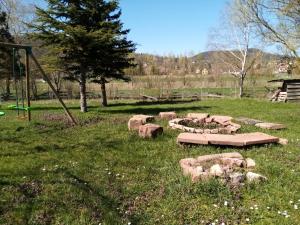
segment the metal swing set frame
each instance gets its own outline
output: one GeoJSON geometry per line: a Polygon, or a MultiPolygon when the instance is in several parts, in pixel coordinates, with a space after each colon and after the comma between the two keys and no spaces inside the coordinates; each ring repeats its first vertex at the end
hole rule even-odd
{"type": "MultiPolygon", "coordinates": [[[[30,66],[29,59],[31,58],[32,60],[35,64],[42,75],[44,80],[45,80],[51,89],[61,105],[66,115],[70,121],[71,122],[75,125],[77,124],[76,120],[75,119],[67,107],[57,91],[55,89],[50,79],[45,72],[32,52],[32,46],[27,45],[23,45],[8,43],[0,42],[0,46],[10,48],[14,50],[12,51],[21,50],[25,50],[25,73],[26,81],[25,92],[27,105],[26,108],[28,121],[31,121],[31,113],[30,106],[31,108],[30,87],[30,66]]],[[[25,106],[22,98],[22,110],[25,110],[25,106]]],[[[15,76],[15,80],[16,82],[16,78],[15,76]]],[[[15,60],[14,57],[13,60],[15,60]]]]}

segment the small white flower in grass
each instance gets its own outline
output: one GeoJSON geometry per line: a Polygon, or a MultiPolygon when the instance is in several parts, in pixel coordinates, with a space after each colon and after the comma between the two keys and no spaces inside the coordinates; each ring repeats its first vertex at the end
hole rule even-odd
{"type": "Polygon", "coordinates": [[[230,208],[234,210],[236,208],[232,207],[230,208]]]}
{"type": "Polygon", "coordinates": [[[278,214],[281,214],[281,211],[278,211],[278,214]]]}
{"type": "Polygon", "coordinates": [[[288,203],[293,204],[293,201],[292,200],[288,203]]]}
{"type": "Polygon", "coordinates": [[[222,221],[221,225],[225,225],[224,221],[223,223],[222,221]]]}
{"type": "Polygon", "coordinates": [[[252,210],[255,208],[251,207],[249,208],[252,210]]]}
{"type": "Polygon", "coordinates": [[[218,222],[218,219],[216,219],[215,222],[218,222]]]}
{"type": "Polygon", "coordinates": [[[104,169],[107,171],[110,169],[106,168],[104,169]]]}
{"type": "Polygon", "coordinates": [[[115,175],[117,176],[117,177],[121,175],[119,173],[115,175]]]}
{"type": "Polygon", "coordinates": [[[211,222],[211,225],[215,225],[214,221],[212,224],[211,222]]]}
{"type": "Polygon", "coordinates": [[[213,204],[213,205],[216,209],[218,207],[217,204],[213,204]]]}
{"type": "Polygon", "coordinates": [[[267,209],[270,209],[270,207],[267,207],[267,209]]]}
{"type": "Polygon", "coordinates": [[[26,176],[23,176],[23,179],[26,179],[26,176]]]}
{"type": "Polygon", "coordinates": [[[290,217],[290,215],[285,215],[285,219],[286,218],[290,217]]]}
{"type": "Polygon", "coordinates": [[[294,207],[294,209],[298,209],[298,205],[295,204],[294,207]]]}
{"type": "Polygon", "coordinates": [[[46,170],[45,166],[43,169],[42,167],[42,171],[46,171],[46,170]]]}
{"type": "Polygon", "coordinates": [[[248,222],[251,220],[248,218],[244,219],[248,222]]]}
{"type": "Polygon", "coordinates": [[[108,172],[108,175],[111,175],[111,172],[108,172]]]}
{"type": "Polygon", "coordinates": [[[227,206],[228,204],[228,202],[226,201],[224,201],[224,206],[227,206]]]}
{"type": "Polygon", "coordinates": [[[128,222],[128,225],[131,225],[131,222],[128,222]]]}

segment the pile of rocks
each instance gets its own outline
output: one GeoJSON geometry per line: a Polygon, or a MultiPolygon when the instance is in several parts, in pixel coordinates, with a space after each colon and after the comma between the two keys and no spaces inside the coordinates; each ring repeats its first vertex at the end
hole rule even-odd
{"type": "Polygon", "coordinates": [[[189,113],[186,118],[180,118],[169,121],[169,126],[173,129],[178,129],[182,130],[186,132],[194,133],[207,134],[232,134],[239,130],[241,127],[240,125],[232,122],[233,117],[223,116],[210,116],[209,114],[199,113],[189,113]],[[193,127],[189,126],[193,124],[193,127]]]}
{"type": "Polygon", "coordinates": [[[235,152],[231,153],[216,154],[201,156],[197,158],[188,158],[180,160],[180,165],[182,169],[185,176],[191,176],[192,182],[197,182],[203,180],[207,180],[214,177],[220,178],[223,181],[235,186],[244,183],[245,181],[252,182],[256,182],[265,181],[267,178],[259,174],[254,173],[250,171],[255,167],[255,161],[249,158],[244,159],[240,153],[235,152]]]}

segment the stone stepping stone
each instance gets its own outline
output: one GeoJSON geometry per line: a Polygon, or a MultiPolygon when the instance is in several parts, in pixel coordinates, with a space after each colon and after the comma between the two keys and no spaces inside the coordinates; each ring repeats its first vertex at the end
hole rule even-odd
{"type": "Polygon", "coordinates": [[[259,123],[255,124],[255,126],[263,129],[273,130],[277,130],[286,129],[286,126],[282,124],[272,123],[259,123]]]}
{"type": "Polygon", "coordinates": [[[247,125],[255,125],[259,123],[263,123],[264,122],[259,120],[243,117],[239,117],[241,118],[234,119],[238,122],[240,122],[247,125]]]}
{"type": "Polygon", "coordinates": [[[181,133],[177,138],[177,142],[181,144],[187,144],[212,145],[233,146],[240,147],[260,144],[277,143],[278,143],[279,139],[279,138],[268,135],[263,133],[257,132],[253,133],[240,134],[232,135],[210,134],[201,134],[185,133],[181,133]]]}

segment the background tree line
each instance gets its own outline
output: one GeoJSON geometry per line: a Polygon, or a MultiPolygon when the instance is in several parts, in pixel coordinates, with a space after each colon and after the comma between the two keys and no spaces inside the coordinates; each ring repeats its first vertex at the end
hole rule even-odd
{"type": "MultiPolygon", "coordinates": [[[[226,14],[222,22],[223,30],[217,29],[217,33],[209,40],[214,40],[214,48],[207,52],[198,55],[164,56],[158,56],[134,53],[136,44],[126,38],[129,30],[124,29],[120,19],[121,11],[117,0],[106,1],[102,0],[47,0],[47,8],[41,8],[30,5],[24,5],[21,0],[1,0],[0,5],[0,41],[29,44],[39,47],[37,56],[42,62],[45,69],[50,75],[57,89],[60,89],[62,78],[78,83],[81,99],[80,103],[82,112],[87,111],[86,88],[86,82],[92,82],[101,85],[102,105],[107,105],[105,84],[114,79],[128,81],[131,75],[176,75],[199,74],[220,74],[230,72],[240,80],[241,90],[240,96],[242,96],[243,81],[248,73],[264,73],[274,71],[274,61],[278,60],[278,55],[267,54],[257,49],[252,40],[266,44],[280,47],[281,51],[299,64],[300,10],[300,0],[232,0],[225,10],[226,14]],[[238,35],[232,39],[233,33],[238,35]]],[[[6,80],[6,93],[10,92],[11,67],[12,55],[7,49],[0,49],[1,79],[6,80]]],[[[17,54],[18,57],[22,60],[21,55],[17,54]]]]}

